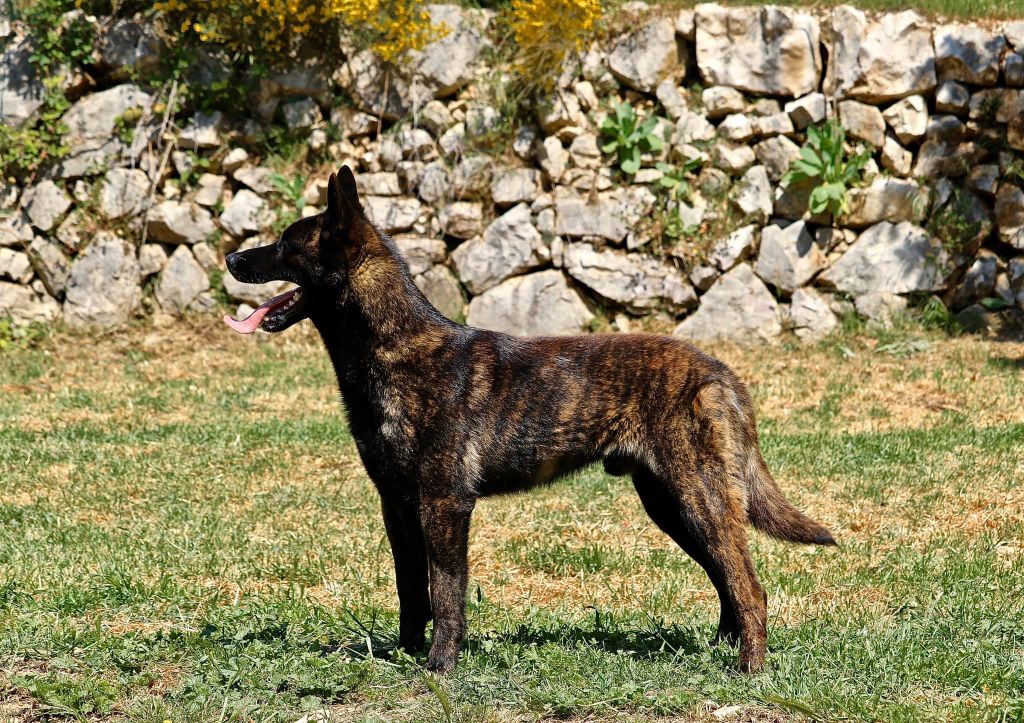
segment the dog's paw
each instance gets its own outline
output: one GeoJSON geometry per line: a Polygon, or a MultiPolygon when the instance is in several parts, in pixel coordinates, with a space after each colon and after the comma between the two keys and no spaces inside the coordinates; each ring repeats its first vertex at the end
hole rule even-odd
{"type": "Polygon", "coordinates": [[[432,650],[428,658],[426,666],[426,670],[439,674],[446,674],[455,669],[457,656],[448,654],[436,653],[432,650]]]}

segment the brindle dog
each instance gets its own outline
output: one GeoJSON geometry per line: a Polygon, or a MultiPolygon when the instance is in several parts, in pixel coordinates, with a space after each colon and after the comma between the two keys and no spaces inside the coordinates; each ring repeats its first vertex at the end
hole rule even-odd
{"type": "Polygon", "coordinates": [[[424,646],[427,621],[435,620],[427,668],[441,672],[453,669],[466,631],[467,545],[471,514],[479,498],[541,486],[601,459],[610,474],[630,476],[650,518],[705,570],[720,596],[721,612],[716,640],[740,642],[739,667],[750,672],[764,664],[766,648],[766,595],[758,581],[748,547],[745,523],[778,538],[801,543],[835,544],[829,530],[801,514],[782,496],[760,453],[751,400],[742,382],[726,365],[682,341],[655,335],[605,335],[523,338],[459,325],[442,316],[418,290],[393,242],[374,228],[361,207],[352,172],[345,166],[329,180],[327,211],[293,223],[275,244],[228,255],[228,270],[241,282],[289,281],[301,287],[267,301],[245,320],[224,319],[236,332],[281,331],[308,317],[319,331],[334,366],[351,430],[364,465],[381,496],[384,521],[393,552],[400,605],[400,645],[410,651],[424,646]]]}

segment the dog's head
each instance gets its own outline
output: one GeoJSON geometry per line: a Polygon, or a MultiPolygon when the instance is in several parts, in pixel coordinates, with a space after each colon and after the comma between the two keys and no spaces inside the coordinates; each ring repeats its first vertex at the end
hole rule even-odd
{"type": "Polygon", "coordinates": [[[314,299],[338,298],[347,282],[355,251],[368,245],[366,240],[375,235],[361,207],[353,174],[347,166],[330,176],[327,194],[327,209],[318,215],[301,219],[287,228],[276,243],[230,254],[226,258],[228,270],[238,281],[256,284],[277,281],[296,283],[297,288],[265,301],[243,321],[224,316],[225,323],[238,333],[249,334],[260,328],[269,332],[280,332],[308,317],[314,299]]]}

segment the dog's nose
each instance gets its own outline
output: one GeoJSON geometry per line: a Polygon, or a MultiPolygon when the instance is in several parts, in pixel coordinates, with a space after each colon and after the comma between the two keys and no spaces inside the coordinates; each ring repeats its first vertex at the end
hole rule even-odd
{"type": "Polygon", "coordinates": [[[237,269],[242,265],[244,257],[238,252],[234,252],[225,257],[226,264],[229,270],[234,274],[237,269]]]}

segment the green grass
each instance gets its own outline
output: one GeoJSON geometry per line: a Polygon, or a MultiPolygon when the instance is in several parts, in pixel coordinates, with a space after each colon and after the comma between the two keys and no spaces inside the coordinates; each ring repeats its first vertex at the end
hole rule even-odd
{"type": "Polygon", "coordinates": [[[468,643],[456,674],[436,681],[422,671],[423,658],[390,655],[398,632],[392,574],[376,496],[359,463],[337,402],[329,363],[316,345],[295,331],[266,341],[241,340],[183,325],[159,332],[138,330],[94,341],[52,338],[6,350],[0,362],[0,720],[295,721],[309,711],[328,710],[332,720],[446,720],[485,720],[708,719],[721,706],[741,705],[740,720],[813,717],[842,720],[1020,720],[1024,712],[1024,423],[1019,403],[1024,387],[1021,345],[943,339],[917,332],[909,354],[893,354],[893,341],[850,336],[814,349],[720,350],[753,384],[768,461],[791,497],[837,532],[839,549],[800,548],[750,536],[770,607],[769,665],[754,676],[733,673],[735,650],[707,645],[717,621],[717,601],[702,572],[648,523],[629,483],[593,470],[538,494],[482,502],[473,525],[468,643]]]}

